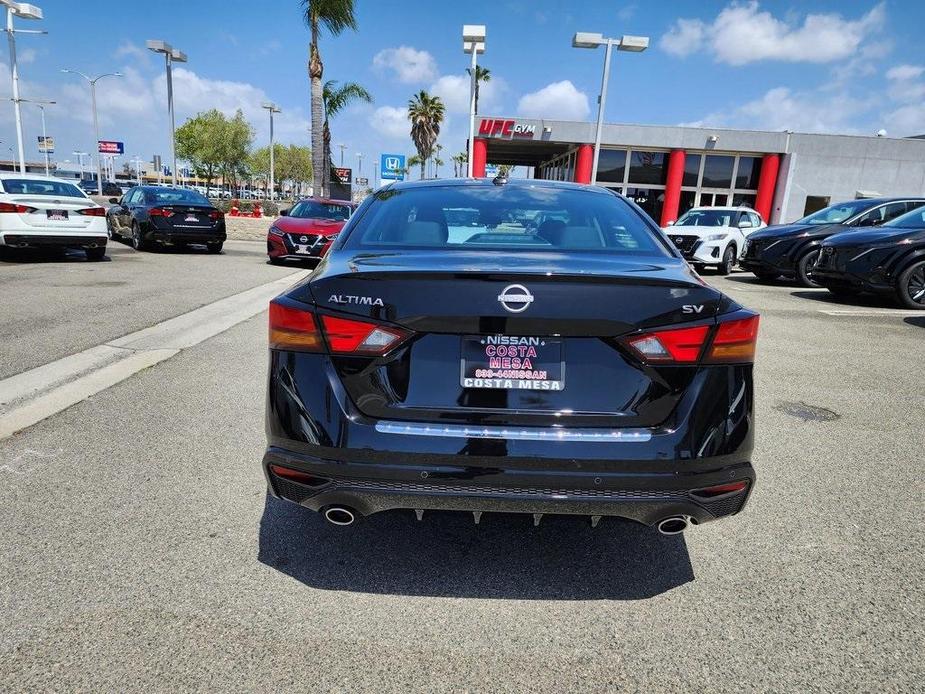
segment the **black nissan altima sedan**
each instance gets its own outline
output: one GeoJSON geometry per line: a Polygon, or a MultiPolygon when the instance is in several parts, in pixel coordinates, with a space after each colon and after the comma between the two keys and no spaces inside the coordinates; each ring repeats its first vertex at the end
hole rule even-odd
{"type": "Polygon", "coordinates": [[[740,267],[752,272],[760,279],[769,281],[782,276],[794,279],[803,287],[819,287],[813,278],[813,270],[819,255],[820,245],[825,239],[837,233],[879,226],[925,203],[925,198],[875,198],[849,201],[832,205],[790,224],[771,226],[748,235],[740,267]]]}
{"type": "Polygon", "coordinates": [[[420,519],[431,509],[473,512],[476,523],[484,512],[526,512],[538,523],[543,514],[582,514],[595,525],[602,516],[620,516],[652,526],[667,534],[741,511],[753,487],[753,366],[759,317],[701,280],[647,215],[626,199],[603,188],[539,180],[460,180],[392,184],[369,196],[350,220],[312,275],[272,301],[269,313],[270,358],[263,467],[271,494],[323,513],[332,524],[349,525],[360,517],[390,509],[413,509],[420,519]],[[537,227],[524,219],[546,218],[537,227]]]}
{"type": "Polygon", "coordinates": [[[813,272],[815,281],[837,295],[848,297],[866,292],[891,295],[902,305],[908,308],[925,310],[925,205],[894,219],[874,230],[836,234],[822,242],[819,258],[813,272]]]}
{"type": "Polygon", "coordinates": [[[131,189],[120,199],[110,198],[111,207],[107,210],[107,224],[110,236],[114,240],[129,240],[137,251],[150,250],[156,246],[172,246],[183,247],[190,244],[204,244],[211,253],[221,252],[226,236],[224,215],[203,196],[192,190],[167,186],[138,186],[131,189]]]}

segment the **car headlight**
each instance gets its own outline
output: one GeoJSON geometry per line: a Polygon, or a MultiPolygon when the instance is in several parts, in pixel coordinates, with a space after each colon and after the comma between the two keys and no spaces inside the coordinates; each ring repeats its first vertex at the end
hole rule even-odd
{"type": "Polygon", "coordinates": [[[719,241],[725,239],[727,235],[723,233],[717,233],[713,234],[709,234],[702,238],[704,242],[719,241]]]}
{"type": "Polygon", "coordinates": [[[280,237],[284,236],[284,232],[274,225],[269,228],[269,233],[280,237]]]}

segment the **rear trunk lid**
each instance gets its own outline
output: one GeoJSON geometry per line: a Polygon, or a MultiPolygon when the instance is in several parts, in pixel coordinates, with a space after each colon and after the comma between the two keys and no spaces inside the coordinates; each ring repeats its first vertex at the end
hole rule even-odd
{"type": "Polygon", "coordinates": [[[5,202],[30,208],[35,211],[18,213],[20,218],[26,225],[46,230],[82,230],[90,227],[96,218],[78,213],[82,210],[98,206],[87,198],[43,195],[9,195],[4,198],[5,202]]]}
{"type": "Polygon", "coordinates": [[[581,254],[409,251],[398,254],[335,252],[309,281],[293,290],[289,297],[341,314],[397,324],[415,332],[410,342],[383,358],[333,357],[334,367],[358,409],[370,417],[401,420],[544,425],[573,423],[590,426],[650,426],[664,422],[698,369],[694,366],[655,367],[644,364],[614,338],[642,330],[694,322],[713,322],[718,312],[729,310],[730,300],[700,281],[684,262],[675,258],[603,257],[599,254],[581,254]]]}
{"type": "Polygon", "coordinates": [[[219,220],[210,218],[210,213],[216,212],[215,208],[185,203],[183,204],[175,204],[157,205],[158,209],[165,210],[171,213],[170,216],[151,216],[150,218],[153,226],[160,229],[200,230],[211,230],[218,224],[219,220]]]}

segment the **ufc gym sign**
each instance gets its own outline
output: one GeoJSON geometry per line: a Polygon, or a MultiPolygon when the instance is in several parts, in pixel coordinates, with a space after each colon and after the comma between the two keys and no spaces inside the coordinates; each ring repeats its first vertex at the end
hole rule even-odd
{"type": "Polygon", "coordinates": [[[495,137],[518,138],[533,138],[536,130],[536,126],[528,124],[519,123],[514,120],[502,119],[491,119],[483,118],[480,123],[479,132],[479,136],[495,137]]]}

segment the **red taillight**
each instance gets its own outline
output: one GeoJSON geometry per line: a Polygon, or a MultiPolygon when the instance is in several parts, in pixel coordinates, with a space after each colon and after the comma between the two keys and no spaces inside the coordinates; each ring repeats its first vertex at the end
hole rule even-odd
{"type": "Polygon", "coordinates": [[[89,208],[78,210],[77,211],[78,214],[86,216],[105,217],[106,213],[105,209],[101,207],[92,207],[94,208],[89,208]]]}
{"type": "Polygon", "coordinates": [[[317,317],[312,312],[293,308],[274,301],[270,303],[269,316],[269,342],[271,348],[298,351],[319,352],[324,350],[321,326],[331,352],[337,354],[382,356],[410,337],[411,333],[402,329],[370,322],[324,315],[317,317]]]}
{"type": "Polygon", "coordinates": [[[174,212],[168,209],[155,207],[149,210],[149,216],[154,217],[168,217],[173,216],[174,212]]]}
{"type": "Polygon", "coordinates": [[[0,213],[16,213],[25,214],[37,211],[37,208],[21,205],[3,202],[0,202],[0,213]]]}
{"type": "Polygon", "coordinates": [[[626,343],[635,350],[648,362],[693,363],[698,361],[709,330],[709,326],[703,325],[693,327],[669,329],[648,333],[629,339],[626,343]]]}
{"type": "Polygon", "coordinates": [[[733,492],[739,492],[744,490],[748,486],[748,482],[743,480],[714,486],[702,489],[692,490],[691,494],[702,497],[714,497],[733,492]]]}
{"type": "Polygon", "coordinates": [[[326,479],[317,477],[308,473],[274,464],[270,464],[268,469],[276,475],[308,486],[321,486],[330,481],[326,479]]]}
{"type": "Polygon", "coordinates": [[[323,343],[313,313],[292,308],[272,301],[269,307],[269,347],[293,351],[318,352],[323,351],[323,343]]]}
{"type": "Polygon", "coordinates": [[[214,210],[209,212],[209,219],[213,220],[217,220],[222,219],[224,215],[220,211],[216,210],[214,210]]]}
{"type": "Polygon", "coordinates": [[[718,325],[717,332],[705,360],[709,363],[746,363],[754,361],[760,316],[755,315],[748,318],[723,322],[718,325]]]}

